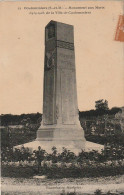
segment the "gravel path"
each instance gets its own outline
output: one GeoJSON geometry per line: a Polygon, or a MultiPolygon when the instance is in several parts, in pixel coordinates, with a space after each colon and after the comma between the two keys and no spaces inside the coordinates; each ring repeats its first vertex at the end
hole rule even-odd
{"type": "Polygon", "coordinates": [[[117,176],[119,177],[114,177],[96,178],[92,178],[72,179],[74,178],[66,179],[51,180],[49,179],[26,179],[20,178],[22,179],[12,178],[3,178],[1,179],[2,183],[2,194],[5,195],[36,195],[34,194],[41,195],[60,195],[61,191],[70,192],[75,192],[83,194],[94,194],[94,192],[98,189],[102,190],[102,192],[109,192],[107,191],[116,192],[124,192],[124,176],[117,176]]]}

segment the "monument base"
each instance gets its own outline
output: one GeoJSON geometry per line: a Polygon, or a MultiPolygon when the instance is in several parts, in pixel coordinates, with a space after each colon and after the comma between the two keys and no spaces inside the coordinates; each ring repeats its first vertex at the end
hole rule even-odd
{"type": "Polygon", "coordinates": [[[80,125],[45,125],[47,126],[42,126],[38,129],[37,133],[37,137],[36,141],[39,141],[41,145],[41,148],[45,149],[47,152],[51,152],[52,147],[56,147],[59,152],[61,152],[63,147],[64,147],[73,152],[76,153],[80,152],[81,150],[85,148],[85,143],[86,141],[84,137],[84,132],[80,125]]]}
{"type": "MultiPolygon", "coordinates": [[[[28,147],[32,153],[34,149],[35,150],[38,150],[39,145],[42,149],[43,149],[48,153],[52,153],[52,148],[55,147],[56,147],[58,152],[61,153],[63,149],[63,147],[77,154],[83,150],[87,152],[89,151],[96,150],[100,153],[103,148],[104,150],[104,146],[102,145],[91,142],[86,141],[84,136],[84,132],[80,125],[49,125],[45,126],[41,125],[37,132],[37,139],[34,141],[27,143],[23,144],[24,147],[28,147]]],[[[14,148],[21,148],[21,145],[17,145],[19,146],[15,146],[14,148]]]]}
{"type": "MultiPolygon", "coordinates": [[[[35,141],[30,142],[23,144],[23,145],[25,148],[29,148],[30,152],[33,152],[34,150],[38,150],[38,148],[39,146],[47,152],[50,153],[52,153],[52,148],[53,146],[51,142],[45,141],[39,141],[35,140],[35,141]]],[[[104,148],[104,145],[102,145],[91,142],[86,141],[85,144],[85,148],[83,150],[87,152],[94,150],[98,151],[100,154],[101,150],[105,149],[104,148]]],[[[82,149],[71,147],[70,146],[70,145],[65,145],[67,146],[63,146],[76,154],[77,154],[82,151],[80,150],[82,149]]],[[[58,144],[57,146],[57,150],[60,154],[62,151],[62,144],[61,146],[59,142],[59,144],[57,143],[58,144]]],[[[17,146],[15,146],[14,149],[16,148],[21,149],[22,145],[19,145],[17,146]]],[[[72,144],[76,144],[72,142],[73,143],[69,143],[71,144],[71,146],[75,146],[72,144]]]]}

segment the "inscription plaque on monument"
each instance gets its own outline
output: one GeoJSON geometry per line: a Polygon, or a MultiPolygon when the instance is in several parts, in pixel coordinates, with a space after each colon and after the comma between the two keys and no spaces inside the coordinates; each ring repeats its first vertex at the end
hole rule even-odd
{"type": "Polygon", "coordinates": [[[74,32],[73,27],[74,26],[58,22],[52,21],[45,27],[45,52],[44,75],[44,81],[43,104],[43,117],[41,125],[37,132],[37,140],[41,142],[41,147],[45,149],[46,151],[50,151],[53,146],[57,147],[58,149],[62,149],[63,146],[69,149],[74,152],[78,152],[85,147],[85,143],[84,132],[80,125],[78,114],[77,98],[76,81],[75,59],[74,46],[74,32]]]}

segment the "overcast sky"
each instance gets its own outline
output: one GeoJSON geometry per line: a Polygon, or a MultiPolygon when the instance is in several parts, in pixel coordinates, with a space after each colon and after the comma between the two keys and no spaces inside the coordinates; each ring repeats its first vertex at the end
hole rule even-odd
{"type": "Polygon", "coordinates": [[[0,113],[5,114],[9,113],[14,114],[42,112],[43,97],[43,77],[44,55],[44,28],[50,20],[53,20],[69,24],[74,25],[75,52],[76,64],[77,91],[78,99],[78,106],[80,111],[83,111],[95,108],[95,101],[101,99],[107,99],[109,104],[109,108],[116,106],[124,106],[124,66],[123,47],[123,43],[114,40],[119,15],[122,14],[122,2],[118,1],[114,2],[108,1],[100,2],[96,1],[97,2],[50,2],[44,3],[38,2],[16,3],[2,2],[0,6],[2,19],[1,31],[2,37],[0,45],[1,54],[0,63],[1,76],[0,77],[0,94],[1,98],[0,105],[0,113]],[[25,6],[47,6],[53,5],[76,6],[93,6],[97,5],[106,7],[105,9],[99,10],[93,10],[91,14],[87,14],[49,15],[29,15],[27,10],[22,9],[25,6]],[[21,10],[17,9],[21,6],[21,10]]]}

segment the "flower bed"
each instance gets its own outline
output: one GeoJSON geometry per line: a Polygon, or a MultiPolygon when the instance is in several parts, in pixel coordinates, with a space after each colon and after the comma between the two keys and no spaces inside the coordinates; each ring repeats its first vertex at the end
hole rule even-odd
{"type": "Polygon", "coordinates": [[[52,154],[48,154],[43,150],[40,148],[32,153],[30,153],[28,148],[25,148],[22,146],[21,150],[17,149],[14,152],[12,149],[8,149],[8,148],[4,151],[2,151],[2,176],[7,177],[32,177],[37,174],[43,175],[45,174],[49,178],[62,178],[67,177],[65,178],[71,177],[75,178],[86,177],[94,177],[111,176],[120,175],[124,174],[124,164],[123,151],[121,154],[121,158],[118,158],[118,150],[113,152],[111,150],[108,157],[108,150],[104,151],[100,154],[96,151],[86,152],[82,151],[76,157],[76,155],[65,148],[63,148],[63,152],[60,154],[58,153],[56,148],[54,146],[52,149],[52,154]]]}

